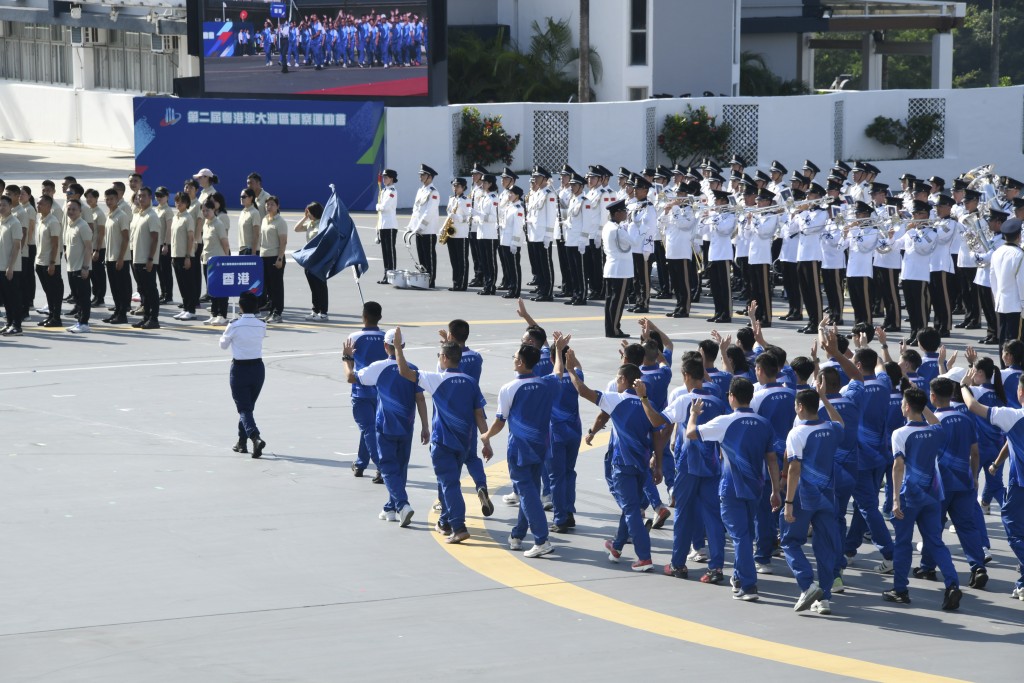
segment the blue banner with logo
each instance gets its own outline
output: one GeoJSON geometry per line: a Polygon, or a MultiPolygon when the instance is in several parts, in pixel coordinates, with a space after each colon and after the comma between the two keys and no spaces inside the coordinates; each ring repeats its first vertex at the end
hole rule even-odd
{"type": "Polygon", "coordinates": [[[201,168],[210,168],[218,177],[217,189],[225,196],[230,212],[237,208],[239,193],[252,171],[261,174],[265,190],[279,197],[284,210],[301,210],[311,201],[323,201],[323,188],[333,182],[338,188],[338,197],[353,211],[371,211],[375,209],[378,171],[383,167],[385,126],[384,107],[380,102],[335,102],[290,100],[183,99],[179,98],[139,97],[134,100],[136,170],[143,175],[145,184],[151,187],[166,186],[174,194],[201,168]]]}
{"type": "Polygon", "coordinates": [[[235,297],[244,292],[260,295],[263,289],[263,266],[262,259],[255,255],[236,255],[234,256],[216,256],[209,259],[207,266],[207,291],[211,297],[235,297]]]}

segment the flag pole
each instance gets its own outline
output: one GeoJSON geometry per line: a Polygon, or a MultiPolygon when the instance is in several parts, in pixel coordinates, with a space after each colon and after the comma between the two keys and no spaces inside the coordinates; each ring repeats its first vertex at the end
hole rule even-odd
{"type": "Polygon", "coordinates": [[[360,280],[359,272],[357,266],[353,265],[352,267],[354,279],[357,286],[358,292],[360,297],[361,303],[365,305],[365,301],[361,287],[360,280]]]}

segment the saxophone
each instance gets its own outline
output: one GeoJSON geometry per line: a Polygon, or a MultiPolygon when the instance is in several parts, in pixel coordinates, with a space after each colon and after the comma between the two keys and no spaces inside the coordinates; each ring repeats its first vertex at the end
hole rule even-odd
{"type": "Polygon", "coordinates": [[[438,239],[438,244],[445,245],[452,236],[456,233],[456,229],[454,225],[454,214],[450,214],[447,218],[441,229],[438,239]]]}

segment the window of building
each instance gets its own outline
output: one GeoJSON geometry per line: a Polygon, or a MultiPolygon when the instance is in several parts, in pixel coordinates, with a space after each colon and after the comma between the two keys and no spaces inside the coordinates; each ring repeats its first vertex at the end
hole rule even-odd
{"type": "MultiPolygon", "coordinates": [[[[110,31],[106,45],[94,45],[94,82],[96,88],[142,92],[169,93],[173,92],[173,80],[177,67],[177,54],[173,49],[163,53],[152,52],[152,35],[122,31],[110,31]]],[[[173,38],[170,46],[176,46],[177,38],[173,38]]]]}
{"type": "Polygon", "coordinates": [[[648,87],[630,87],[628,90],[628,99],[631,101],[636,101],[648,99],[648,87]]]}
{"type": "Polygon", "coordinates": [[[0,42],[0,78],[12,80],[55,84],[72,85],[72,77],[70,42],[70,31],[68,27],[9,22],[5,24],[5,36],[0,42]]]}
{"type": "Polygon", "coordinates": [[[647,36],[648,16],[647,0],[630,0],[630,65],[647,65],[647,36]]]}

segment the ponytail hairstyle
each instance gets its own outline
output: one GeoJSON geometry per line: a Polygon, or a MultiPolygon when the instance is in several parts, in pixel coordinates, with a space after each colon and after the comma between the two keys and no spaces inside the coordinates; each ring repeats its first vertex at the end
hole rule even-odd
{"type": "Polygon", "coordinates": [[[975,363],[975,368],[980,371],[985,375],[987,380],[993,383],[993,389],[1002,405],[1006,405],[1006,397],[1002,381],[1001,374],[994,365],[994,361],[988,357],[981,357],[975,363]]]}
{"type": "Polygon", "coordinates": [[[904,376],[902,371],[898,363],[893,360],[884,364],[884,370],[888,376],[895,390],[901,393],[912,386],[908,378],[904,376]]]}
{"type": "Polygon", "coordinates": [[[1008,365],[1020,366],[1024,364],[1024,342],[1017,340],[1012,340],[1005,343],[1002,350],[1003,354],[1009,356],[1011,361],[1008,365]]]}

